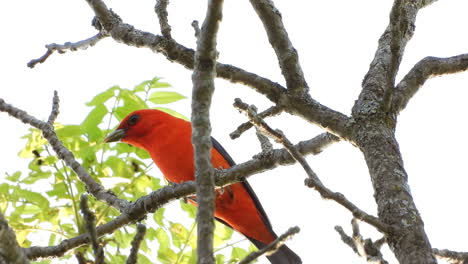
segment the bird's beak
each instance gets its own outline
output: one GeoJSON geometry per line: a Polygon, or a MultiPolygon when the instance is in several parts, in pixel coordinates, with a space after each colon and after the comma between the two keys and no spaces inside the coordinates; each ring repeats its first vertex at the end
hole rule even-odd
{"type": "Polygon", "coordinates": [[[104,143],[115,142],[119,141],[124,137],[126,136],[126,129],[118,129],[107,135],[107,136],[103,141],[104,143]]]}

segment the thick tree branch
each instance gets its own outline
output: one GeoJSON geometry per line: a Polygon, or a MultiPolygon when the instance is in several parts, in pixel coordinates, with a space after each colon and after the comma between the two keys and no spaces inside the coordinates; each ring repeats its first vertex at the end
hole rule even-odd
{"type": "Polygon", "coordinates": [[[239,264],[246,264],[250,263],[258,258],[263,255],[269,256],[269,255],[273,254],[289,239],[296,234],[300,232],[300,228],[296,226],[291,228],[290,228],[283,234],[278,237],[272,242],[266,246],[261,249],[262,250],[255,251],[251,253],[238,263],[239,264]]]}
{"type": "Polygon", "coordinates": [[[274,5],[273,1],[269,0],[250,0],[251,3],[263,24],[268,36],[269,41],[275,52],[283,75],[286,81],[286,86],[291,93],[299,94],[303,94],[307,93],[309,88],[301,68],[297,51],[293,46],[289,38],[286,30],[283,24],[281,15],[278,9],[274,5]]]}
{"type": "Polygon", "coordinates": [[[195,175],[197,190],[196,194],[198,207],[197,212],[197,259],[199,264],[214,264],[213,247],[214,215],[215,203],[215,191],[214,172],[213,165],[211,161],[211,151],[212,147],[211,136],[211,128],[209,111],[211,104],[211,100],[215,87],[214,81],[216,74],[216,61],[217,57],[216,44],[216,39],[218,30],[222,17],[222,12],[223,0],[209,0],[206,17],[201,29],[197,42],[197,49],[195,55],[195,61],[194,70],[192,76],[193,87],[192,96],[192,113],[191,117],[192,133],[192,143],[194,147],[195,169],[195,175]]]}
{"type": "Polygon", "coordinates": [[[468,69],[468,54],[461,54],[461,55],[445,58],[427,57],[418,62],[405,76],[396,87],[393,98],[392,108],[395,113],[398,113],[403,110],[411,99],[428,79],[434,77],[446,74],[450,74],[465,71],[468,69]]]}
{"type": "Polygon", "coordinates": [[[0,263],[17,264],[29,264],[29,261],[26,255],[18,244],[16,239],[16,235],[12,228],[9,226],[7,221],[0,210],[0,263]]]}
{"type": "Polygon", "coordinates": [[[390,16],[390,20],[388,26],[382,35],[379,40],[378,47],[373,60],[362,84],[363,89],[352,111],[354,117],[360,117],[369,116],[388,111],[391,100],[394,84],[395,77],[405,48],[414,33],[416,16],[420,9],[435,1],[425,1],[421,0],[417,1],[395,0],[390,16]]]}
{"type": "Polygon", "coordinates": [[[352,128],[354,121],[353,119],[341,113],[321,104],[307,95],[302,96],[289,96],[280,102],[285,112],[301,117],[311,123],[312,123],[337,136],[352,143],[354,140],[352,128]]]}
{"type": "Polygon", "coordinates": [[[39,63],[45,62],[53,53],[57,51],[58,53],[62,54],[69,50],[72,51],[85,50],[89,47],[93,46],[101,40],[108,36],[100,32],[97,34],[87,39],[80,41],[74,43],[68,42],[61,44],[52,43],[45,46],[47,50],[45,54],[38,59],[34,59],[27,63],[27,67],[33,68],[39,63]]]}
{"type": "MultiPolygon", "coordinates": [[[[142,48],[150,48],[153,52],[162,53],[169,60],[180,64],[189,69],[194,69],[194,50],[188,48],[179,44],[173,40],[136,29],[132,26],[121,22],[106,6],[102,0],[86,0],[95,13],[105,30],[110,33],[111,37],[116,41],[131,46],[142,48]]],[[[279,84],[257,75],[231,65],[216,63],[216,76],[230,81],[234,83],[240,83],[251,87],[258,92],[264,95],[273,102],[277,102],[286,89],[279,84]]]]}
{"type": "Polygon", "coordinates": [[[376,53],[362,84],[363,89],[352,110],[352,115],[355,121],[353,128],[354,143],[360,148],[364,155],[370,174],[374,190],[374,196],[377,203],[379,220],[399,231],[386,233],[388,243],[400,263],[437,263],[432,254],[431,246],[424,229],[423,223],[412,197],[408,181],[408,176],[404,168],[403,162],[395,136],[396,112],[391,112],[393,98],[395,76],[399,67],[404,50],[414,31],[416,16],[420,9],[434,1],[415,0],[417,1],[395,0],[390,16],[389,24],[380,39],[376,53]]]}
{"type": "MultiPolygon", "coordinates": [[[[60,159],[64,160],[67,165],[72,169],[86,186],[88,192],[89,192],[99,200],[105,201],[110,205],[122,211],[124,209],[128,206],[129,202],[125,200],[117,198],[113,193],[106,190],[90,176],[80,163],[77,162],[74,156],[62,143],[58,138],[55,132],[53,125],[47,122],[43,122],[28,114],[24,111],[6,103],[3,99],[0,98],[0,111],[5,112],[26,124],[28,124],[42,131],[44,137],[49,143],[60,159]]],[[[49,120],[55,119],[54,116],[58,111],[58,102],[59,102],[57,94],[55,92],[53,109],[49,120]]]]}

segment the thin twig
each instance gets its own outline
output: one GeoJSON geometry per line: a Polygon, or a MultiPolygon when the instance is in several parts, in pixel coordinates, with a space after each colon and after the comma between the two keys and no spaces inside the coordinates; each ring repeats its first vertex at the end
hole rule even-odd
{"type": "Polygon", "coordinates": [[[262,153],[267,153],[273,150],[273,147],[272,143],[268,140],[270,139],[262,133],[261,133],[257,128],[256,135],[260,143],[262,151],[262,153]]]}
{"type": "Polygon", "coordinates": [[[194,32],[194,34],[197,40],[199,38],[200,34],[199,22],[197,20],[193,20],[191,24],[194,29],[195,34],[194,32]]]}
{"type": "Polygon", "coordinates": [[[88,197],[86,194],[82,194],[80,200],[80,209],[83,215],[86,230],[89,235],[89,239],[91,242],[93,250],[95,257],[95,264],[101,264],[105,263],[104,260],[104,252],[102,247],[99,243],[97,234],[96,229],[96,218],[93,212],[89,209],[88,202],[88,197]]]}
{"type": "Polygon", "coordinates": [[[382,245],[385,243],[385,237],[378,240],[374,242],[370,239],[364,239],[360,232],[358,221],[354,217],[351,222],[352,226],[352,236],[349,236],[346,234],[341,226],[335,226],[335,229],[339,234],[343,242],[347,245],[357,254],[362,257],[366,258],[366,261],[370,263],[381,264],[389,264],[383,257],[381,250],[382,245]]]}
{"type": "Polygon", "coordinates": [[[295,149],[293,145],[289,140],[283,133],[283,132],[277,129],[275,130],[270,127],[267,123],[257,115],[255,109],[248,105],[244,103],[238,97],[235,100],[234,106],[238,109],[246,113],[251,123],[257,127],[261,132],[268,136],[272,138],[278,143],[282,144],[290,153],[293,158],[299,162],[306,172],[309,178],[313,179],[316,182],[322,184],[318,178],[318,177],[308,164],[302,155],[295,149]]]}
{"type": "Polygon", "coordinates": [[[261,256],[264,255],[268,256],[274,254],[285,242],[285,241],[289,239],[296,234],[300,232],[300,228],[296,226],[288,229],[285,233],[281,235],[272,242],[260,250],[252,252],[238,263],[239,264],[247,264],[252,262],[261,256]]]}
{"type": "Polygon", "coordinates": [[[45,46],[47,50],[45,54],[38,59],[34,59],[27,63],[27,67],[33,68],[39,63],[43,63],[56,51],[61,54],[65,53],[66,51],[71,50],[69,51],[85,50],[89,47],[91,47],[107,36],[107,35],[100,32],[95,35],[87,39],[79,41],[74,43],[70,42],[67,42],[63,44],[59,44],[53,43],[45,46]]]}
{"type": "MultiPolygon", "coordinates": [[[[103,186],[96,182],[89,174],[79,162],[77,162],[72,152],[66,148],[58,138],[52,125],[47,122],[42,121],[30,115],[24,111],[6,103],[3,99],[0,98],[0,111],[5,112],[26,124],[28,124],[42,131],[44,137],[49,143],[60,159],[62,159],[77,175],[86,186],[87,191],[91,193],[95,197],[100,200],[106,201],[110,205],[122,211],[129,205],[129,202],[123,199],[119,199],[111,192],[105,190],[103,186]]],[[[52,112],[50,116],[55,116],[52,112]]],[[[56,104],[57,108],[58,104],[56,104]]]]}
{"type": "Polygon", "coordinates": [[[137,263],[138,256],[138,252],[140,247],[140,245],[143,240],[146,233],[146,226],[142,224],[137,224],[137,233],[133,239],[131,243],[131,248],[129,257],[127,259],[126,264],[133,264],[137,263]]]}
{"type": "Polygon", "coordinates": [[[325,186],[322,183],[318,177],[308,164],[303,156],[285,136],[281,131],[273,129],[260,118],[255,113],[251,107],[247,104],[243,103],[240,99],[236,98],[235,101],[234,106],[240,110],[244,111],[247,115],[252,123],[268,136],[273,138],[278,142],[282,144],[295,160],[299,162],[307,173],[308,177],[305,181],[305,185],[318,191],[324,199],[330,199],[335,201],[349,210],[353,215],[355,217],[375,227],[381,232],[386,233],[389,231],[389,227],[383,223],[377,218],[366,213],[351,202],[342,194],[337,192],[333,192],[325,186]]]}
{"type": "Polygon", "coordinates": [[[168,22],[168,16],[167,7],[169,3],[169,0],[157,0],[157,2],[155,6],[155,11],[158,17],[162,35],[167,38],[169,39],[173,38],[171,36],[171,27],[168,22]]]}
{"type": "Polygon", "coordinates": [[[54,95],[53,99],[52,110],[49,116],[47,123],[52,126],[58,116],[59,112],[59,105],[60,99],[59,99],[57,91],[54,91],[54,95]]]}
{"type": "Polygon", "coordinates": [[[439,249],[433,248],[432,250],[434,255],[439,259],[445,260],[446,261],[451,264],[464,264],[468,263],[468,252],[459,252],[453,251],[446,249],[439,249]]]}
{"type": "MultiPolygon", "coordinates": [[[[278,106],[273,106],[258,114],[259,117],[263,119],[267,117],[271,117],[279,115],[282,111],[282,108],[278,106]]],[[[236,129],[236,130],[231,133],[230,134],[231,139],[235,139],[241,136],[242,134],[253,126],[251,122],[246,122],[242,124],[236,129]]]]}

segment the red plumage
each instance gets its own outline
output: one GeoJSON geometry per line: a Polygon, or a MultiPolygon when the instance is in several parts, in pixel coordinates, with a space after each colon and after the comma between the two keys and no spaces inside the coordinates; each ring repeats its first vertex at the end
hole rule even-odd
{"type": "MultiPolygon", "coordinates": [[[[194,180],[194,153],[191,141],[191,123],[158,110],[145,109],[133,112],[123,119],[118,128],[106,138],[107,142],[120,140],[127,143],[146,150],[168,181],[178,183],[194,180]]],[[[215,204],[216,204],[214,213],[216,218],[244,235],[260,248],[271,242],[277,237],[273,230],[265,212],[252,189],[246,180],[217,190],[215,204]]],[[[213,147],[211,151],[211,159],[214,168],[228,168],[234,165],[234,161],[217,141],[213,139],[213,147]]],[[[282,246],[278,252],[268,257],[271,263],[278,264],[282,263],[291,264],[301,263],[300,258],[286,246],[282,246]]],[[[190,203],[197,204],[192,199],[190,203]]]]}

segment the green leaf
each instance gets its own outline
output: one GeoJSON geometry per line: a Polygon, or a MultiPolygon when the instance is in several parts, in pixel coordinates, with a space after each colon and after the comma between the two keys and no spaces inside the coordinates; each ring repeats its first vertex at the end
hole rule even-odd
{"type": "Polygon", "coordinates": [[[54,184],[53,183],[53,187],[51,191],[48,191],[46,192],[49,197],[56,197],[56,199],[68,199],[69,197],[67,193],[67,189],[65,184],[62,182],[54,184]]]}
{"type": "Polygon", "coordinates": [[[86,133],[89,137],[89,141],[97,141],[97,140],[102,138],[103,136],[103,132],[98,126],[102,121],[104,117],[108,112],[108,110],[106,106],[102,104],[99,104],[90,112],[86,118],[81,124],[82,130],[86,132],[86,133]]]}
{"type": "Polygon", "coordinates": [[[153,109],[157,109],[159,110],[167,113],[171,115],[182,119],[188,121],[190,121],[187,117],[179,113],[178,112],[168,108],[162,107],[156,107],[153,109]]]}
{"type": "Polygon", "coordinates": [[[109,167],[113,172],[113,175],[116,176],[125,178],[129,178],[133,177],[134,174],[132,170],[131,171],[131,166],[121,159],[115,156],[110,156],[104,163],[104,165],[109,167]]]}
{"type": "Polygon", "coordinates": [[[156,82],[153,81],[150,86],[151,90],[153,88],[167,88],[172,86],[168,83],[164,82],[160,82],[156,81],[156,82]]]}
{"type": "Polygon", "coordinates": [[[153,263],[148,257],[143,254],[139,253],[138,256],[138,264],[151,264],[153,263]]]}
{"type": "Polygon", "coordinates": [[[113,114],[118,120],[122,120],[125,116],[132,112],[136,110],[149,108],[148,107],[148,105],[139,97],[132,91],[126,89],[122,89],[119,94],[119,98],[123,101],[123,105],[116,108],[113,114]]]}
{"type": "Polygon", "coordinates": [[[31,133],[27,134],[21,138],[23,138],[29,139],[28,140],[25,148],[21,150],[18,154],[19,157],[24,158],[35,158],[36,156],[33,152],[33,150],[36,154],[41,152],[43,148],[43,147],[47,142],[42,136],[42,132],[37,129],[30,129],[31,133]]]}
{"type": "Polygon", "coordinates": [[[121,229],[122,230],[116,230],[118,231],[114,232],[114,238],[117,243],[119,247],[124,248],[128,248],[130,245],[132,240],[132,236],[125,232],[121,229]]]}
{"type": "Polygon", "coordinates": [[[161,228],[158,228],[156,231],[156,237],[158,241],[160,246],[160,250],[163,250],[170,247],[169,242],[170,244],[169,237],[165,231],[161,228]]]}
{"type": "Polygon", "coordinates": [[[19,179],[21,175],[21,172],[19,171],[14,172],[12,175],[7,174],[7,175],[6,179],[12,182],[17,182],[19,179]]]}
{"type": "Polygon", "coordinates": [[[23,247],[29,247],[31,246],[31,242],[27,239],[27,235],[32,231],[26,230],[16,230],[16,238],[18,242],[19,245],[23,247]]]}
{"type": "Polygon", "coordinates": [[[56,234],[54,233],[52,233],[49,238],[48,246],[51,246],[55,245],[56,238],[56,234]]]}
{"type": "Polygon", "coordinates": [[[169,237],[163,229],[159,228],[156,231],[156,237],[159,243],[158,256],[158,260],[162,262],[163,263],[172,264],[176,262],[177,258],[177,254],[170,248],[170,244],[169,237]]]}
{"type": "Polygon", "coordinates": [[[39,193],[38,193],[31,191],[18,188],[13,192],[12,196],[15,197],[15,196],[29,203],[34,204],[40,207],[44,208],[49,207],[49,203],[48,199],[47,199],[39,193]]]}
{"type": "Polygon", "coordinates": [[[9,194],[10,186],[10,185],[6,183],[2,183],[1,185],[0,183],[0,196],[6,196],[4,195],[9,194]]]}
{"type": "Polygon", "coordinates": [[[147,80],[135,86],[133,90],[135,92],[142,92],[150,89],[159,88],[167,88],[172,86],[168,83],[164,82],[159,82],[160,78],[159,77],[155,77],[151,80],[147,80]]]}
{"type": "Polygon", "coordinates": [[[193,205],[187,202],[187,203],[182,200],[180,200],[180,204],[182,209],[188,214],[190,218],[194,219],[196,215],[196,207],[193,205]]]}
{"type": "Polygon", "coordinates": [[[221,223],[217,222],[215,222],[214,239],[214,247],[217,247],[223,244],[232,237],[233,231],[234,230],[221,223]]]}
{"type": "Polygon", "coordinates": [[[133,91],[136,92],[141,92],[145,91],[148,86],[151,82],[151,80],[146,80],[139,84],[134,87],[133,91]]]}
{"type": "Polygon", "coordinates": [[[158,260],[162,262],[164,264],[172,264],[176,263],[177,259],[177,255],[173,250],[169,248],[165,248],[164,250],[158,250],[158,260]]]}
{"type": "Polygon", "coordinates": [[[175,246],[179,248],[183,248],[182,247],[187,240],[188,238],[189,233],[188,231],[182,224],[178,223],[171,223],[170,230],[172,237],[172,241],[174,245],[175,246]]]}
{"type": "Polygon", "coordinates": [[[222,254],[217,254],[215,257],[216,264],[224,264],[225,262],[225,256],[222,254]]]}
{"type": "Polygon", "coordinates": [[[108,254],[108,255],[110,258],[110,263],[125,263],[127,257],[120,254],[108,254]]]}
{"type": "Polygon", "coordinates": [[[147,151],[140,148],[135,148],[135,154],[141,159],[149,159],[150,157],[149,153],[147,151]]]}
{"type": "Polygon", "coordinates": [[[83,133],[82,128],[80,125],[67,125],[56,129],[57,136],[62,139],[65,138],[78,136],[82,134],[83,133]]]}
{"type": "Polygon", "coordinates": [[[95,106],[104,103],[115,95],[115,90],[116,90],[121,88],[118,86],[112,86],[112,87],[101,93],[100,93],[93,98],[90,102],[86,103],[87,106],[95,106]]]}
{"type": "Polygon", "coordinates": [[[244,249],[237,247],[233,247],[231,254],[231,258],[236,259],[237,261],[241,260],[247,256],[248,254],[248,252],[244,249]]]}
{"type": "Polygon", "coordinates": [[[148,100],[156,104],[166,104],[178,101],[182,99],[185,99],[186,97],[176,92],[162,91],[156,91],[149,96],[148,100]]]}

